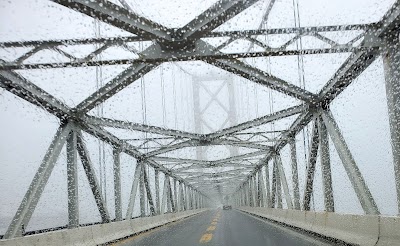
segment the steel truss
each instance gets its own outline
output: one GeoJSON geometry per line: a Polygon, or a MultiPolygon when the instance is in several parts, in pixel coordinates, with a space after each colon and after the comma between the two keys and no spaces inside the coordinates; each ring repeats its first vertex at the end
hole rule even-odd
{"type": "MultiPolygon", "coordinates": [[[[105,0],[97,1],[75,0],[54,0],[54,2],[129,32],[136,36],[124,37],[72,40],[29,41],[0,43],[0,48],[32,47],[30,51],[12,61],[0,61],[0,86],[14,94],[58,117],[61,124],[4,238],[21,236],[32,215],[63,146],[67,146],[69,228],[79,226],[77,159],[79,155],[103,222],[111,221],[99,184],[82,135],[83,131],[113,146],[114,172],[115,221],[132,218],[136,196],[140,198],[140,215],[146,217],[146,206],[152,215],[205,207],[208,198],[203,191],[215,186],[227,188],[236,205],[282,207],[282,189],[287,208],[309,210],[318,151],[320,151],[325,210],[333,212],[335,208],[330,168],[328,134],[332,140],[363,209],[368,214],[379,214],[379,210],[335,120],[329,109],[329,104],[384,51],[392,139],[398,202],[400,212],[399,123],[399,88],[394,85],[399,82],[398,68],[394,64],[399,61],[398,34],[400,19],[400,5],[398,0],[379,22],[363,25],[328,26],[217,32],[212,31],[258,1],[220,0],[184,27],[177,29],[170,29],[135,14],[128,8],[123,8],[105,0]],[[200,60],[300,100],[299,105],[209,134],[199,134],[128,122],[90,116],[88,112],[164,62],[200,60]],[[20,75],[14,70],[110,65],[131,64],[128,68],[72,109],[20,75]],[[318,94],[312,93],[237,59],[242,58],[316,54],[348,52],[352,53],[318,94]],[[255,151],[220,160],[212,161],[171,158],[160,155],[182,148],[211,145],[224,145],[249,148],[255,151]],[[302,200],[300,199],[295,138],[296,134],[311,122],[313,126],[309,159],[307,163],[306,185],[302,200]],[[136,158],[137,162],[126,216],[122,214],[120,166],[119,156],[122,152],[136,158]],[[127,140],[120,139],[103,128],[112,127],[161,135],[143,140],[158,144],[150,151],[142,151],[127,140]],[[296,115],[296,119],[289,128],[281,131],[277,139],[268,139],[265,132],[245,133],[241,131],[296,115]],[[137,59],[117,59],[97,61],[96,57],[110,47],[122,47],[137,55],[137,59]],[[30,63],[28,59],[43,50],[52,50],[65,56],[69,62],[30,63]],[[100,48],[83,58],[74,57],[63,50],[63,46],[73,46],[82,44],[101,44],[100,48]],[[291,172],[293,191],[292,199],[279,151],[288,144],[291,151],[291,172]],[[291,44],[306,36],[322,41],[327,47],[301,50],[291,48],[291,44]],[[345,44],[340,44],[328,38],[322,32],[347,31],[356,31],[361,33],[345,44]],[[236,40],[246,40],[263,51],[237,51],[228,54],[223,50],[236,40]],[[270,34],[293,35],[289,40],[278,47],[271,47],[259,38],[270,34]],[[235,169],[218,173],[199,174],[196,170],[220,166],[231,167],[235,169]],[[147,170],[150,165],[155,171],[155,192],[151,192],[147,170]],[[227,37],[228,41],[216,47],[208,44],[206,38],[227,37]],[[141,53],[128,44],[151,41],[151,45],[141,53]],[[160,172],[164,174],[163,194],[160,195],[159,178],[160,172]],[[263,141],[251,141],[255,136],[264,137],[263,141]],[[396,48],[387,48],[390,44],[396,48]],[[272,163],[272,175],[269,167],[272,163]]],[[[265,16],[274,4],[272,0],[265,16]]]]}

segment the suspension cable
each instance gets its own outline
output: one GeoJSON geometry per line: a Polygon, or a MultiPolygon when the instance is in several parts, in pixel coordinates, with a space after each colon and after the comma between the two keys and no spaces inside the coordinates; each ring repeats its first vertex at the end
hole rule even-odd
{"type": "MultiPolygon", "coordinates": [[[[105,149],[105,143],[99,139],[98,140],[98,157],[100,169],[100,174],[99,172],[100,180],[100,190],[103,192],[105,200],[107,201],[107,177],[106,173],[105,154],[106,156],[105,149]]],[[[96,89],[99,90],[103,85],[103,73],[102,68],[101,66],[97,66],[95,67],[96,77],[96,89]]],[[[94,21],[94,29],[96,39],[101,37],[101,24],[96,18],[94,21]]],[[[98,117],[103,117],[104,115],[104,108],[103,104],[101,104],[96,108],[96,113],[98,117]]],[[[96,57],[97,60],[101,60],[102,55],[98,54],[96,57]]],[[[99,49],[101,44],[96,44],[96,48],[99,49]]]]}
{"type": "MultiPolygon", "coordinates": [[[[299,81],[299,86],[304,89],[306,89],[305,75],[304,66],[304,59],[303,55],[298,55],[297,58],[298,73],[299,81]]],[[[302,129],[303,144],[304,150],[304,159],[306,166],[307,164],[307,154],[309,150],[310,146],[307,140],[310,139],[309,126],[309,124],[302,129]]],[[[301,26],[300,17],[300,13],[298,0],[293,0],[293,12],[295,24],[295,27],[299,27],[301,26]]],[[[303,49],[302,38],[301,38],[296,41],[296,48],[301,50],[303,49]]],[[[313,193],[311,194],[312,198],[312,202],[314,211],[315,211],[315,201],[313,193]]]]}

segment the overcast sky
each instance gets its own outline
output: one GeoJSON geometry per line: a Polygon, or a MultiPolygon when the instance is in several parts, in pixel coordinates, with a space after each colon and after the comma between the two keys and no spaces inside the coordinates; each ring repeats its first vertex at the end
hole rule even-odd
{"type": "MultiPolygon", "coordinates": [[[[392,215],[396,213],[396,205],[392,159],[382,61],[378,59],[350,86],[332,104],[333,113],[382,213],[392,215]]],[[[101,105],[105,117],[166,127],[195,132],[192,86],[197,77],[206,75],[213,76],[215,80],[202,83],[212,92],[217,91],[229,74],[202,62],[179,62],[178,66],[171,63],[161,65],[101,105]],[[142,114],[145,107],[146,115],[142,114]]],[[[59,124],[57,118],[1,89],[0,90],[0,188],[2,195],[0,202],[0,234],[4,233],[31,181],[59,124]]],[[[43,0],[20,0],[10,1],[0,0],[0,42],[13,41],[96,37],[93,19],[56,4],[43,0]]],[[[371,23],[379,20],[395,0],[342,0],[338,1],[320,0],[299,0],[301,26],[371,23]]],[[[23,76],[72,107],[94,92],[99,85],[96,79],[96,67],[18,71],[23,76]]],[[[272,98],[269,89],[236,76],[230,76],[228,82],[233,84],[235,95],[235,105],[229,105],[228,94],[226,85],[217,96],[220,101],[226,108],[235,107],[237,112],[236,119],[238,124],[270,113],[301,103],[295,99],[273,91],[272,98]]],[[[182,1],[133,0],[128,2],[137,13],[169,27],[181,27],[210,6],[215,0],[193,1],[182,1]]],[[[57,226],[65,224],[67,216],[66,169],[65,149],[60,157],[32,219],[31,228],[55,226],[54,220],[41,220],[43,215],[56,217],[57,226]]],[[[317,93],[349,54],[331,54],[327,55],[312,55],[304,57],[304,69],[306,90],[317,93]]],[[[336,152],[331,144],[331,152],[336,210],[343,213],[363,213],[336,152]]],[[[297,57],[283,57],[245,59],[249,63],[299,86],[297,57]]],[[[257,28],[268,1],[261,1],[217,29],[219,30],[241,30],[257,28]]],[[[292,0],[278,0],[272,10],[268,23],[269,28],[294,27],[292,0]]],[[[82,223],[99,220],[86,178],[80,171],[80,195],[82,223]]],[[[122,158],[123,178],[123,206],[125,211],[135,163],[134,159],[123,154],[122,158]]],[[[219,104],[214,102],[204,113],[204,119],[213,129],[218,130],[226,119],[226,114],[219,104]]],[[[106,145],[105,150],[107,189],[106,193],[109,210],[113,210],[112,162],[111,147],[106,145]]],[[[305,167],[303,137],[300,133],[297,137],[300,187],[304,187],[305,167]]],[[[316,210],[323,210],[323,204],[320,166],[318,161],[315,185],[315,195],[314,206],[316,210]]],[[[27,60],[33,62],[65,61],[58,53],[43,51],[27,60]]],[[[90,154],[96,166],[96,172],[100,173],[98,143],[94,138],[84,135],[88,143],[90,154]]],[[[120,58],[135,58],[132,54],[121,48],[111,48],[101,55],[103,59],[120,58]]],[[[124,70],[127,66],[106,66],[101,69],[103,84],[124,70]]],[[[0,59],[11,61],[29,50],[25,48],[13,49],[0,49],[0,59]]],[[[230,153],[225,147],[215,146],[208,150],[207,158],[211,160],[229,157],[230,153]]],[[[124,36],[130,34],[105,24],[100,24],[100,36],[124,36]]],[[[61,47],[66,51],[79,57],[89,54],[95,46],[61,47]]],[[[291,118],[253,130],[286,129],[295,118],[291,118]]],[[[143,137],[143,133],[107,129],[121,138],[143,137]]],[[[195,158],[195,148],[189,148],[168,154],[176,157],[195,158]]],[[[265,41],[276,46],[290,39],[289,35],[269,36],[265,41]]],[[[282,152],[284,167],[289,180],[290,166],[289,152],[286,147],[282,152]]],[[[355,36],[357,32],[339,33],[329,36],[341,42],[355,36]]],[[[200,106],[205,107],[211,98],[205,90],[200,90],[200,106]]],[[[246,42],[236,42],[230,49],[246,48],[246,42]]],[[[322,44],[307,38],[303,43],[317,47],[322,44]]],[[[217,40],[208,40],[211,44],[224,42],[217,40]]],[[[211,130],[203,127],[202,133],[207,133],[211,130]]],[[[96,115],[98,109],[94,109],[89,114],[96,115]]],[[[239,153],[250,151],[242,148],[239,153]]],[[[148,44],[136,48],[146,48],[148,44]]]]}

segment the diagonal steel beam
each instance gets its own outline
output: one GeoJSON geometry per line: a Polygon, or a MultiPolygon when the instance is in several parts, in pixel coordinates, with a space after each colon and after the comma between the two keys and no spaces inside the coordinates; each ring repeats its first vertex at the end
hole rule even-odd
{"type": "Polygon", "coordinates": [[[13,71],[8,71],[0,70],[0,87],[1,87],[35,105],[40,107],[45,110],[55,115],[60,118],[64,119],[71,114],[71,109],[65,104],[34,84],[30,82],[26,79],[17,73],[13,71]]]}
{"type": "MultiPolygon", "coordinates": [[[[137,159],[143,159],[144,155],[140,152],[132,145],[121,140],[112,134],[97,126],[91,125],[84,121],[85,116],[78,117],[71,109],[56,98],[42,89],[38,87],[31,82],[21,76],[15,76],[16,72],[4,71],[0,71],[0,86],[12,93],[33,104],[58,117],[63,121],[74,120],[78,127],[99,139],[106,142],[137,159]],[[2,75],[13,76],[4,78],[2,75]]],[[[190,185],[181,178],[176,176],[168,169],[160,165],[156,162],[152,160],[148,160],[148,162],[152,167],[157,168],[164,173],[166,173],[190,186],[190,185]]]]}
{"type": "Polygon", "coordinates": [[[259,0],[220,0],[215,3],[209,8],[194,19],[182,28],[178,29],[177,33],[180,34],[182,39],[199,39],[226,22],[227,21],[243,11],[258,1],[259,0]]]}
{"type": "Polygon", "coordinates": [[[4,236],[5,239],[8,239],[22,236],[24,227],[26,228],[35,209],[41,195],[53,170],[59,155],[72,128],[71,124],[67,124],[60,127],[57,131],[45,155],[42,162],[37,171],[21,203],[4,236]]]}
{"type": "Polygon", "coordinates": [[[310,92],[295,85],[289,83],[281,79],[244,63],[238,60],[223,60],[219,59],[221,60],[207,61],[207,62],[217,67],[240,76],[247,79],[288,95],[309,103],[317,102],[317,96],[310,92]]]}
{"type": "Polygon", "coordinates": [[[154,126],[137,123],[130,122],[112,119],[106,118],[100,118],[91,116],[87,116],[86,119],[89,123],[97,125],[102,126],[117,128],[145,132],[157,134],[177,137],[182,138],[188,138],[200,140],[201,136],[200,134],[186,132],[184,131],[170,129],[154,126]]]}
{"type": "Polygon", "coordinates": [[[171,37],[169,29],[159,24],[149,20],[136,14],[109,1],[105,0],[90,1],[84,0],[51,0],[56,3],[57,3],[81,13],[85,14],[96,19],[98,19],[106,23],[137,35],[151,39],[166,40],[171,40],[171,37]]]}
{"type": "MultiPolygon", "coordinates": [[[[343,64],[323,88],[319,94],[320,100],[327,104],[333,100],[348,86],[375,60],[380,56],[380,51],[375,48],[373,49],[363,50],[353,53],[343,64]]],[[[376,28],[368,30],[366,36],[360,46],[370,43],[382,42],[381,41],[383,37],[392,35],[392,33],[396,33],[400,27],[400,2],[396,1],[393,5],[380,21],[376,24],[376,28]]]]}
{"type": "Polygon", "coordinates": [[[111,97],[121,90],[129,85],[156,67],[158,65],[150,64],[152,65],[146,64],[135,65],[131,66],[109,82],[97,91],[92,94],[87,98],[76,106],[74,110],[80,114],[84,114],[88,112],[95,107],[111,97]]]}
{"type": "Polygon", "coordinates": [[[355,161],[347,145],[338,125],[337,124],[331,112],[327,111],[328,112],[323,111],[321,114],[323,121],[335,147],[340,158],[342,162],[346,172],[360,203],[363,209],[366,214],[380,214],[379,210],[375,201],[360,171],[358,166],[355,161]]]}
{"type": "Polygon", "coordinates": [[[207,134],[206,137],[208,139],[212,139],[227,135],[254,127],[284,118],[292,116],[303,112],[308,109],[306,105],[299,105],[290,108],[275,112],[275,113],[254,119],[247,122],[242,123],[232,127],[226,128],[214,133],[207,134]]]}
{"type": "Polygon", "coordinates": [[[110,222],[110,217],[107,208],[106,202],[101,192],[99,182],[95,174],[95,170],[91,161],[84,141],[82,135],[80,131],[78,131],[77,138],[77,149],[86,175],[89,182],[89,185],[91,189],[103,223],[107,223],[105,222],[110,222]]]}

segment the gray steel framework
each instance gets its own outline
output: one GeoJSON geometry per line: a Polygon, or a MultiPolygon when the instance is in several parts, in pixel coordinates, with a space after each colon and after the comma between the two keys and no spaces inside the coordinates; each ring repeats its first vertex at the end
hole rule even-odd
{"type": "MultiPolygon", "coordinates": [[[[114,176],[115,220],[132,219],[136,196],[140,199],[140,216],[146,216],[206,207],[209,199],[205,193],[210,187],[223,186],[227,188],[237,205],[282,207],[282,189],[287,208],[309,210],[318,151],[320,151],[325,210],[331,212],[335,210],[330,165],[328,136],[330,136],[365,214],[379,214],[379,210],[342,134],[329,109],[329,104],[383,52],[391,134],[398,203],[400,213],[400,182],[399,97],[399,48],[400,2],[396,2],[378,23],[357,25],[309,27],[218,32],[212,31],[258,1],[220,0],[185,26],[177,29],[170,29],[135,14],[127,7],[123,8],[108,1],[54,0],[59,4],[136,35],[128,37],[73,40],[28,41],[0,43],[0,48],[31,47],[31,51],[9,62],[0,60],[0,87],[47,111],[60,119],[60,126],[6,233],[5,238],[22,236],[54,167],[61,150],[66,142],[67,150],[68,184],[68,224],[70,228],[79,226],[77,159],[79,155],[103,223],[111,222],[110,216],[82,135],[83,131],[113,146],[114,176]],[[264,86],[298,99],[299,105],[209,134],[199,134],[128,122],[90,116],[88,112],[164,62],[200,60],[264,86]],[[28,69],[111,65],[114,64],[131,64],[128,68],[72,109],[56,98],[17,73],[16,69],[28,69]],[[239,58],[317,54],[337,52],[351,52],[351,54],[319,93],[315,94],[238,60],[239,58]],[[196,160],[164,157],[159,155],[181,148],[208,145],[221,145],[238,146],[256,149],[252,152],[214,161],[196,160]],[[168,144],[161,144],[152,151],[146,152],[106,131],[104,127],[120,128],[157,134],[171,140],[168,144]],[[300,200],[295,137],[308,123],[313,125],[303,198],[300,200]],[[133,156],[137,160],[126,216],[122,215],[121,200],[120,153],[133,156]],[[274,143],[250,141],[255,135],[262,136],[266,133],[242,133],[245,130],[294,115],[296,119],[289,128],[281,131],[274,143]],[[120,46],[138,55],[137,59],[116,59],[100,61],[94,59],[111,46],[120,46]],[[53,50],[69,58],[70,62],[51,62],[40,64],[29,63],[27,59],[42,50],[53,50]],[[81,60],[64,51],[60,46],[71,46],[80,44],[101,44],[100,48],[81,60]],[[233,53],[224,53],[224,48],[240,38],[262,48],[262,52],[237,51],[233,53]],[[330,48],[291,49],[290,45],[306,35],[326,43],[330,48]],[[278,47],[270,47],[256,38],[267,34],[296,34],[293,38],[278,47]],[[326,37],[322,32],[347,31],[358,30],[362,33],[345,44],[340,44],[326,37]],[[280,155],[281,150],[289,143],[291,154],[291,172],[293,191],[292,198],[280,155]],[[127,43],[151,41],[152,45],[142,52],[131,49],[127,43]],[[230,171],[204,173],[200,176],[198,170],[218,166],[235,167],[230,171]],[[201,38],[228,37],[228,41],[215,48],[201,38]],[[148,166],[154,168],[156,185],[153,192],[149,184],[148,166]],[[161,195],[159,180],[161,172],[165,178],[161,195]],[[250,138],[243,140],[241,134],[251,134],[250,138]],[[170,163],[179,163],[180,167],[170,167],[170,163]]],[[[272,0],[266,12],[266,17],[274,4],[272,0]]],[[[156,138],[143,140],[156,142],[156,138]]]]}

